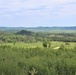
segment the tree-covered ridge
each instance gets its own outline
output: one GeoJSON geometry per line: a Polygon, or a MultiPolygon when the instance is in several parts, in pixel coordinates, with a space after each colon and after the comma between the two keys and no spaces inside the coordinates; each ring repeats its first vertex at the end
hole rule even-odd
{"type": "Polygon", "coordinates": [[[0,46],[0,75],[31,75],[29,74],[33,75],[31,74],[36,75],[76,75],[76,48],[71,49],[67,49],[62,47],[60,49],[56,50],[54,50],[50,48],[37,48],[39,47],[35,48],[20,48],[8,46],[0,46]]]}
{"type": "Polygon", "coordinates": [[[15,34],[24,35],[26,35],[31,36],[35,34],[31,31],[23,30],[20,31],[15,34]]]}
{"type": "Polygon", "coordinates": [[[70,42],[76,42],[76,33],[48,33],[38,32],[34,32],[25,30],[21,30],[21,31],[15,33],[11,33],[3,31],[0,31],[0,42],[7,42],[11,43],[16,42],[27,42],[25,43],[30,42],[28,43],[32,42],[30,43],[35,42],[41,41],[42,42],[46,40],[51,41],[57,41],[70,42]]]}

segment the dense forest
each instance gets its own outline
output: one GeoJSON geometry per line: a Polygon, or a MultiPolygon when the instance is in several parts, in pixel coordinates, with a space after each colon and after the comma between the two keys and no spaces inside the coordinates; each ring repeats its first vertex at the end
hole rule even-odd
{"type": "Polygon", "coordinates": [[[49,48],[48,49],[46,48],[29,48],[23,49],[25,48],[19,48],[8,46],[0,46],[0,75],[76,75],[76,48],[68,50],[69,49],[63,48],[61,46],[61,48],[57,50],[53,50],[49,48]]]}

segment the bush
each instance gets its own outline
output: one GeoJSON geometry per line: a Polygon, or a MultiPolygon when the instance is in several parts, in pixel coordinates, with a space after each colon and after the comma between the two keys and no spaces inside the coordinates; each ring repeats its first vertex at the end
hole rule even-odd
{"type": "Polygon", "coordinates": [[[43,47],[47,47],[47,42],[43,42],[43,47]]]}

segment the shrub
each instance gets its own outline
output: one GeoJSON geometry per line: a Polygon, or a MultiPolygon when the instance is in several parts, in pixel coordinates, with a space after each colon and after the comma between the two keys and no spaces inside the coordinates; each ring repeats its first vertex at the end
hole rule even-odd
{"type": "Polygon", "coordinates": [[[47,42],[43,42],[43,47],[47,47],[47,42]]]}

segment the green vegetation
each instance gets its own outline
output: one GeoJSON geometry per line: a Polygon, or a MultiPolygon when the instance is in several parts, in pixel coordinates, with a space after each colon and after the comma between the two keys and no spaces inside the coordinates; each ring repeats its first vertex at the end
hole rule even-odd
{"type": "Polygon", "coordinates": [[[47,42],[43,42],[43,47],[47,47],[47,42]]]}
{"type": "Polygon", "coordinates": [[[0,74],[3,75],[3,74],[6,75],[29,75],[31,72],[31,75],[35,75],[36,72],[36,75],[76,75],[76,48],[71,49],[61,48],[57,50],[56,50],[49,48],[38,48],[40,47],[34,48],[20,48],[8,46],[0,46],[0,74]],[[35,68],[37,70],[34,70],[35,68]],[[33,67],[34,69],[32,69],[33,67]]]}
{"type": "Polygon", "coordinates": [[[7,33],[3,31],[0,31],[0,42],[3,43],[14,43],[15,44],[17,42],[32,43],[35,43],[41,41],[39,42],[44,42],[45,40],[50,41],[54,41],[67,42],[76,42],[76,34],[74,33],[46,33],[38,32],[36,33],[29,31],[22,30],[16,33],[7,33]]]}
{"type": "MultiPolygon", "coordinates": [[[[43,48],[44,46],[43,46],[43,42],[36,42],[36,43],[24,43],[24,42],[18,42],[14,44],[13,43],[4,43],[2,45],[11,46],[11,47],[18,47],[19,48],[20,47],[20,48],[36,48],[37,47],[43,48]]],[[[54,41],[50,43],[50,47],[52,49],[56,47],[60,47],[61,45],[64,45],[66,48],[71,49],[74,48],[76,46],[76,43],[75,42],[69,42],[69,45],[66,45],[66,42],[58,42],[58,41],[54,41]]],[[[47,44],[47,48],[49,48],[49,44],[48,43],[46,43],[47,44]]],[[[1,45],[1,44],[0,45],[1,45]]]]}
{"type": "Polygon", "coordinates": [[[44,32],[34,32],[26,30],[17,31],[17,29],[15,33],[12,29],[12,33],[10,32],[0,31],[0,75],[76,75],[76,33],[54,33],[48,32],[50,33],[44,32]]]}
{"type": "Polygon", "coordinates": [[[33,32],[25,30],[22,30],[16,33],[17,34],[24,35],[28,35],[29,36],[33,35],[33,32]]]}

